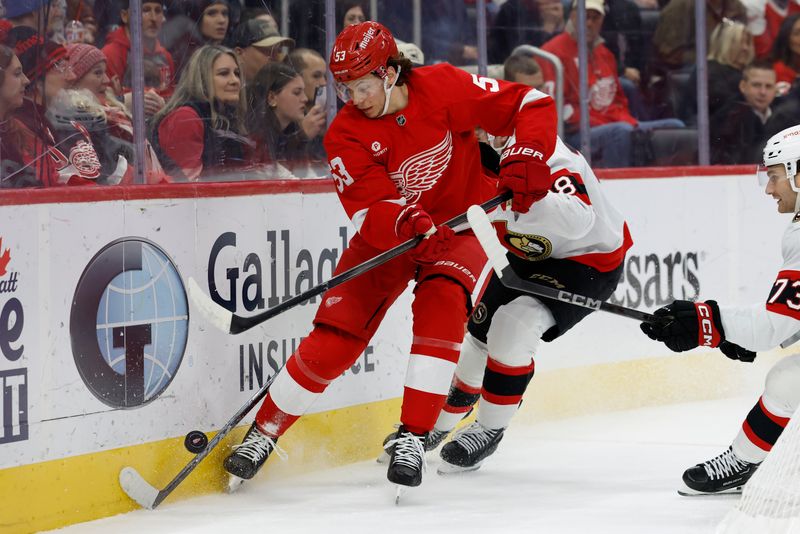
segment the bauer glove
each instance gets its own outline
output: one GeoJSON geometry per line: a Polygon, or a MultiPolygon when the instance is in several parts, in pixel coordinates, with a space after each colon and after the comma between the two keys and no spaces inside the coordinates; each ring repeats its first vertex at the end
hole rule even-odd
{"type": "Polygon", "coordinates": [[[397,237],[403,240],[411,239],[419,235],[427,236],[416,247],[409,252],[411,259],[415,262],[421,264],[431,264],[438,260],[440,256],[449,249],[454,232],[450,227],[443,225],[436,227],[430,215],[418,204],[412,204],[404,208],[398,216],[395,227],[397,237]]]}
{"type": "Polygon", "coordinates": [[[515,144],[503,151],[500,164],[500,173],[499,192],[508,190],[513,191],[512,210],[519,213],[527,213],[533,203],[543,198],[551,186],[551,174],[543,153],[532,145],[522,144],[515,144]]]}
{"type": "Polygon", "coordinates": [[[711,300],[704,302],[694,302],[683,300],[677,300],[671,304],[656,310],[653,314],[656,320],[644,322],[640,325],[641,330],[649,337],[654,340],[663,342],[667,347],[676,352],[683,352],[700,346],[717,347],[724,341],[724,332],[722,327],[718,305],[715,301],[711,300]]]}

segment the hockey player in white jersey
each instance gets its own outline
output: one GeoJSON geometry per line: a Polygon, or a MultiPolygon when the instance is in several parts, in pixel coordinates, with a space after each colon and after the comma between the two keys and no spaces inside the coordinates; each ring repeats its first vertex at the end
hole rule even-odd
{"type": "MultiPolygon", "coordinates": [[[[663,342],[673,351],[686,351],[699,346],[718,347],[731,359],[752,362],[758,351],[773,349],[800,331],[800,200],[798,180],[798,161],[800,157],[800,125],[786,129],[770,138],[764,149],[764,165],[758,173],[767,194],[776,199],[778,213],[795,213],[792,221],[784,233],[782,241],[783,263],[779,270],[773,287],[765,303],[749,306],[722,306],[711,300],[704,302],[677,301],[653,313],[665,320],[641,325],[642,330],[651,338],[663,342]]],[[[783,358],[768,373],[762,395],[749,413],[730,447],[720,455],[686,470],[679,493],[689,495],[739,492],[771,450],[800,402],[800,354],[783,358]]]]}
{"type": "MultiPolygon", "coordinates": [[[[542,284],[604,300],[612,295],[621,277],[624,257],[633,242],[623,217],[604,197],[598,180],[582,155],[571,150],[559,139],[553,154],[547,162],[552,174],[546,182],[517,177],[501,179],[500,188],[514,191],[512,205],[496,211],[494,224],[501,241],[509,250],[507,255],[514,270],[522,277],[542,284]]],[[[519,405],[534,371],[534,356],[541,340],[550,341],[562,335],[592,311],[558,301],[541,299],[506,288],[493,273],[481,300],[470,319],[447,403],[426,443],[428,451],[439,444],[480,397],[476,422],[459,432],[442,448],[440,474],[477,469],[485,458],[494,452],[519,405]]],[[[508,148],[502,154],[500,165],[514,165],[516,154],[508,148]]],[[[506,146],[514,146],[513,136],[506,146]]]]}

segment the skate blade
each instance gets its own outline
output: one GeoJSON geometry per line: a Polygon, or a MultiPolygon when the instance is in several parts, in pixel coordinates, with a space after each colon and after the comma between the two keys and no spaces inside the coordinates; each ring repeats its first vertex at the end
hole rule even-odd
{"type": "Polygon", "coordinates": [[[228,482],[225,488],[225,493],[232,494],[238,491],[246,480],[239,477],[231,474],[229,474],[228,478],[228,482]]]}
{"type": "Polygon", "coordinates": [[[399,506],[401,498],[406,492],[409,486],[405,486],[397,484],[396,487],[395,502],[395,506],[399,506]]]}
{"type": "Polygon", "coordinates": [[[481,466],[482,462],[480,462],[473,466],[460,466],[449,463],[443,460],[437,469],[437,474],[445,476],[466,473],[478,470],[481,466]]]}
{"type": "Polygon", "coordinates": [[[740,495],[742,492],[742,486],[735,487],[725,490],[717,492],[703,492],[695,490],[684,484],[677,489],[677,493],[682,496],[689,497],[713,497],[717,496],[740,495]]]}

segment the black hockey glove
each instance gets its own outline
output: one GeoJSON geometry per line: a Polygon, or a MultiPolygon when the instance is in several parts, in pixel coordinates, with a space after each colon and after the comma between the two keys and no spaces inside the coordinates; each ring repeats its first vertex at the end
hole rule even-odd
{"type": "Polygon", "coordinates": [[[649,337],[654,340],[663,342],[667,347],[676,352],[681,352],[693,349],[699,346],[716,347],[724,341],[724,333],[721,322],[719,309],[717,303],[712,300],[704,302],[694,302],[683,300],[677,300],[671,304],[656,310],[653,315],[657,318],[653,321],[643,322],[640,326],[641,330],[649,337]]]}
{"type": "Polygon", "coordinates": [[[731,359],[749,363],[753,362],[757,355],[755,352],[747,350],[740,346],[724,340],[718,347],[724,355],[731,359]]]}

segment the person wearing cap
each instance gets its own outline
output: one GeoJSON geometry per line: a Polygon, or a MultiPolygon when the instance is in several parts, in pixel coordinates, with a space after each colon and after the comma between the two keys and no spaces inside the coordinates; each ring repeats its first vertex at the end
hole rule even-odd
{"type": "MultiPolygon", "coordinates": [[[[648,130],[659,128],[684,128],[684,123],[677,119],[664,119],[649,121],[638,121],[630,112],[627,98],[620,82],[617,63],[612,53],[604,44],[600,34],[605,14],[605,0],[586,0],[586,37],[588,52],[589,117],[592,155],[596,160],[595,167],[627,167],[631,165],[632,145],[632,133],[635,129],[648,130]]],[[[565,140],[574,147],[580,147],[580,116],[577,23],[577,9],[573,2],[573,8],[564,31],[543,45],[542,49],[557,56],[563,65],[564,103],[562,119],[565,123],[565,140]]],[[[555,91],[555,72],[550,62],[541,62],[545,80],[544,90],[552,95],[555,91]]]]}
{"type": "Polygon", "coordinates": [[[5,18],[9,20],[14,27],[25,26],[38,30],[43,30],[49,27],[52,20],[56,15],[56,10],[51,7],[48,10],[49,19],[45,20],[45,7],[50,3],[46,0],[7,0],[4,2],[5,8],[5,18]]]}
{"type": "MultiPolygon", "coordinates": [[[[175,85],[175,66],[171,54],[160,42],[158,36],[165,20],[162,1],[143,0],[142,5],[142,26],[145,96],[145,116],[150,117],[163,107],[166,99],[173,93],[175,85]]],[[[128,60],[131,49],[129,0],[123,0],[123,8],[120,12],[122,25],[106,37],[106,45],[101,49],[107,60],[107,72],[116,96],[124,97],[129,111],[131,107],[132,67],[128,60]]]]}
{"type": "Polygon", "coordinates": [[[259,70],[267,64],[273,62],[280,62],[284,60],[290,50],[294,48],[294,40],[282,36],[273,29],[268,22],[258,19],[251,19],[240,24],[235,30],[232,38],[234,49],[242,66],[245,83],[252,82],[259,70]]]}
{"type": "Polygon", "coordinates": [[[421,485],[424,445],[446,399],[459,356],[467,319],[476,303],[486,259],[477,239],[469,232],[457,234],[443,222],[498,194],[495,176],[483,169],[474,127],[479,124],[494,135],[516,135],[516,141],[501,163],[501,187],[515,191],[513,207],[527,211],[531,203],[544,197],[552,185],[551,170],[547,162],[557,146],[555,103],[551,97],[528,87],[471,74],[445,63],[416,68],[400,53],[391,31],[380,23],[369,21],[346,27],[336,38],[328,63],[344,105],[329,126],[324,142],[331,173],[341,202],[356,230],[334,271],[338,274],[418,236],[427,236],[405,254],[325,293],[314,320],[314,327],[277,374],[242,443],[223,462],[232,484],[254,476],[277,446],[276,442],[312,405],[328,386],[354,364],[384,319],[391,304],[414,282],[412,342],[404,389],[400,429],[387,444],[390,454],[386,478],[400,486],[421,485]]]}

